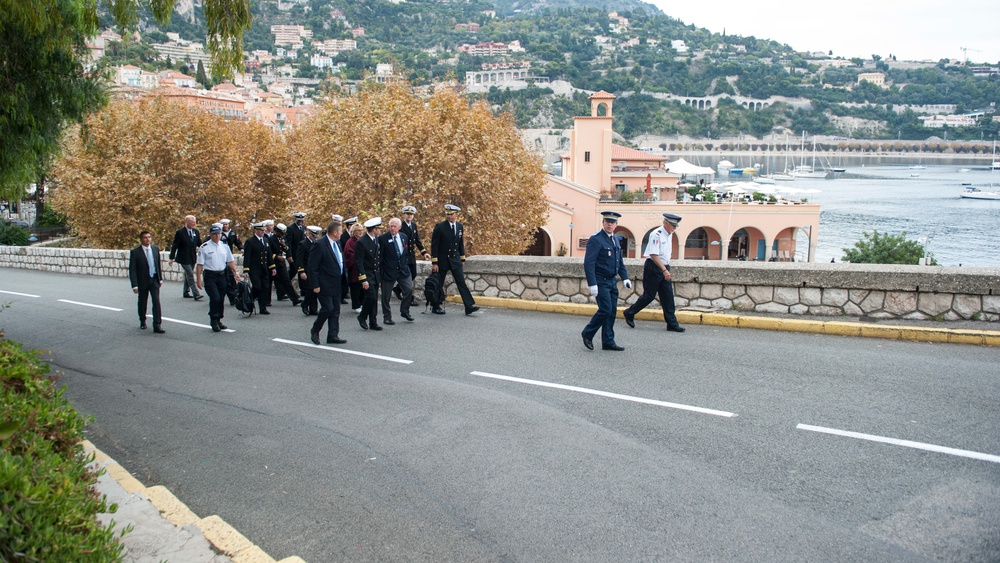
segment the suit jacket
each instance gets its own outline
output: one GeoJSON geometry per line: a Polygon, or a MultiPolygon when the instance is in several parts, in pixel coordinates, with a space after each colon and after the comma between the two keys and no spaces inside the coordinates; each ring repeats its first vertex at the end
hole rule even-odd
{"type": "Polygon", "coordinates": [[[465,260],[463,224],[456,221],[454,233],[448,220],[436,224],[432,233],[431,252],[431,262],[444,269],[456,269],[461,267],[465,260]]]}
{"type": "Polygon", "coordinates": [[[405,234],[410,243],[410,250],[408,262],[411,265],[415,265],[417,257],[418,250],[421,255],[426,252],[426,250],[420,239],[420,238],[416,221],[407,226],[406,222],[402,222],[400,230],[401,233],[405,234]]]}
{"type": "Polygon", "coordinates": [[[300,273],[304,273],[308,274],[307,270],[310,251],[315,242],[306,237],[298,244],[295,258],[296,274],[300,273]]]}
{"type": "Polygon", "coordinates": [[[612,279],[620,275],[623,281],[628,279],[628,273],[624,265],[621,246],[618,237],[611,237],[602,229],[590,237],[587,245],[584,263],[585,275],[589,286],[597,285],[599,279],[612,279]]]}
{"type": "Polygon", "coordinates": [[[143,290],[148,288],[151,282],[155,279],[157,286],[162,285],[162,271],[160,263],[160,253],[159,248],[155,245],[151,245],[156,274],[155,278],[149,275],[149,265],[143,247],[140,245],[131,250],[129,262],[129,275],[131,283],[131,287],[143,290]]]}
{"type": "MultiPolygon", "coordinates": [[[[343,271],[334,253],[330,239],[324,234],[316,241],[310,244],[310,249],[308,257],[308,265],[307,276],[313,287],[319,287],[322,293],[334,296],[339,304],[342,288],[341,284],[343,271]]],[[[336,251],[340,252],[339,245],[336,251]]],[[[343,252],[340,256],[343,260],[343,252]]]]}
{"type": "Polygon", "coordinates": [[[182,265],[195,265],[196,261],[197,251],[202,242],[199,229],[192,229],[194,235],[193,239],[188,236],[186,226],[176,231],[170,251],[169,258],[182,265]]]}
{"type": "Polygon", "coordinates": [[[254,235],[249,240],[245,242],[243,260],[243,271],[249,273],[253,276],[261,275],[270,278],[270,270],[275,269],[273,256],[270,243],[265,235],[263,243],[254,235]]]}
{"type": "Polygon", "coordinates": [[[367,234],[358,239],[355,247],[354,262],[359,282],[367,282],[377,285],[380,279],[380,273],[382,256],[381,247],[377,240],[373,239],[367,234]]]}
{"type": "Polygon", "coordinates": [[[392,236],[390,232],[383,233],[377,239],[381,247],[382,256],[381,265],[381,279],[387,282],[393,282],[396,280],[410,277],[409,262],[409,257],[412,255],[406,235],[401,231],[396,235],[399,237],[403,247],[403,252],[397,256],[397,249],[391,240],[392,236]]]}

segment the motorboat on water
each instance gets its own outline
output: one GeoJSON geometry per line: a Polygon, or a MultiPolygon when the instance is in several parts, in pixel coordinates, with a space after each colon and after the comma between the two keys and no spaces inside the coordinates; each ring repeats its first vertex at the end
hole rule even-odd
{"type": "Polygon", "coordinates": [[[968,184],[960,195],[960,198],[986,200],[1000,200],[1000,192],[982,190],[968,184]]]}

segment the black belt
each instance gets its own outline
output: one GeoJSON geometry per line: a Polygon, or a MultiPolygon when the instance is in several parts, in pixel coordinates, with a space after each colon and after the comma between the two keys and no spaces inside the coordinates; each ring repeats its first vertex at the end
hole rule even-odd
{"type": "Polygon", "coordinates": [[[225,273],[225,270],[218,271],[210,270],[205,270],[205,273],[208,274],[212,274],[221,275],[225,273]]]}

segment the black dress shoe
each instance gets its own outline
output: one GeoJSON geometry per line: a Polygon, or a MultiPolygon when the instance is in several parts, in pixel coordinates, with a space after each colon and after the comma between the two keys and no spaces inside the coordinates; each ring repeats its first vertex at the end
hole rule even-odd
{"type": "Polygon", "coordinates": [[[333,338],[328,337],[326,340],[327,345],[328,344],[343,344],[347,342],[346,339],[342,339],[338,337],[331,337],[333,338]]]}
{"type": "Polygon", "coordinates": [[[358,316],[359,325],[360,325],[362,329],[367,330],[369,329],[369,326],[367,322],[366,318],[362,317],[358,316]]]}
{"type": "Polygon", "coordinates": [[[409,322],[413,322],[415,320],[414,319],[411,315],[407,314],[401,314],[402,318],[403,318],[409,322]]]}
{"type": "Polygon", "coordinates": [[[419,301],[415,299],[411,299],[411,306],[419,306],[420,304],[420,302],[419,301]]]}
{"type": "Polygon", "coordinates": [[[588,339],[587,337],[583,336],[583,343],[585,347],[589,350],[594,350],[594,347],[592,339],[588,339]]]}
{"type": "Polygon", "coordinates": [[[395,322],[391,319],[384,319],[383,324],[386,325],[395,325],[395,322]]]}
{"type": "Polygon", "coordinates": [[[629,313],[627,310],[623,312],[623,316],[626,323],[630,328],[635,328],[634,314],[629,313]]]}
{"type": "Polygon", "coordinates": [[[431,310],[433,314],[443,315],[445,314],[445,310],[443,308],[439,307],[435,307],[431,310]]]}
{"type": "Polygon", "coordinates": [[[668,326],[666,330],[668,331],[681,333],[685,332],[685,328],[680,326],[672,327],[668,326]]]}
{"type": "Polygon", "coordinates": [[[293,299],[293,303],[292,301],[293,306],[298,306],[302,303],[302,299],[293,299]]]}
{"type": "Polygon", "coordinates": [[[269,315],[270,313],[266,308],[262,308],[259,310],[259,314],[262,315],[269,315]]]}
{"type": "Polygon", "coordinates": [[[313,344],[318,345],[321,343],[318,331],[311,331],[310,334],[310,340],[311,340],[313,344]]]}
{"type": "Polygon", "coordinates": [[[147,329],[147,325],[145,321],[141,321],[140,324],[140,329],[144,329],[143,330],[147,329]]]}
{"type": "Polygon", "coordinates": [[[348,300],[346,299],[342,299],[341,302],[341,304],[348,304],[348,300]]]}
{"type": "Polygon", "coordinates": [[[213,331],[214,332],[218,332],[222,329],[219,326],[218,320],[212,318],[210,323],[213,331]]]}
{"type": "Polygon", "coordinates": [[[219,326],[221,330],[225,330],[229,328],[221,322],[221,320],[220,320],[218,321],[217,321],[219,326]]]}
{"type": "Polygon", "coordinates": [[[379,331],[383,330],[383,327],[380,325],[373,323],[370,326],[371,330],[379,331]]]}
{"type": "Polygon", "coordinates": [[[307,306],[303,305],[301,308],[302,312],[305,316],[309,316],[309,311],[307,306]]]}
{"type": "Polygon", "coordinates": [[[278,301],[282,301],[287,300],[287,296],[279,296],[275,299],[278,301]]]}
{"type": "Polygon", "coordinates": [[[153,332],[159,334],[163,334],[166,332],[158,325],[154,325],[153,332]]]}
{"type": "Polygon", "coordinates": [[[624,349],[625,348],[616,344],[613,344],[609,345],[602,345],[602,350],[623,351],[624,349]]]}
{"type": "Polygon", "coordinates": [[[195,296],[194,299],[196,301],[200,301],[204,299],[204,296],[202,295],[197,295],[199,296],[195,296]]]}
{"type": "Polygon", "coordinates": [[[192,298],[193,296],[189,294],[185,294],[181,297],[186,298],[192,298]]]}
{"type": "Polygon", "coordinates": [[[480,306],[474,305],[471,307],[466,309],[465,313],[466,315],[470,315],[480,310],[480,306]]]}

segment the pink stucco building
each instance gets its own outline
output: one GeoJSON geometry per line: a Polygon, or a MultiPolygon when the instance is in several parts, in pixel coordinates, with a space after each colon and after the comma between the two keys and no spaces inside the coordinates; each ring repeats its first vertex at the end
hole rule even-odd
{"type": "Polygon", "coordinates": [[[539,231],[529,254],[582,256],[589,237],[600,228],[600,211],[613,210],[622,214],[617,231],[627,240],[627,256],[639,258],[649,233],[662,224],[662,213],[669,212],[683,217],[674,239],[673,258],[721,260],[793,260],[799,248],[800,259],[812,257],[818,235],[820,206],[812,203],[786,202],[778,204],[748,203],[739,198],[714,203],[677,201],[680,175],[664,169],[666,158],[612,143],[613,95],[602,91],[591,95],[591,115],[575,117],[569,152],[562,156],[562,177],[549,175],[544,186],[549,209],[547,222],[539,231]]]}

